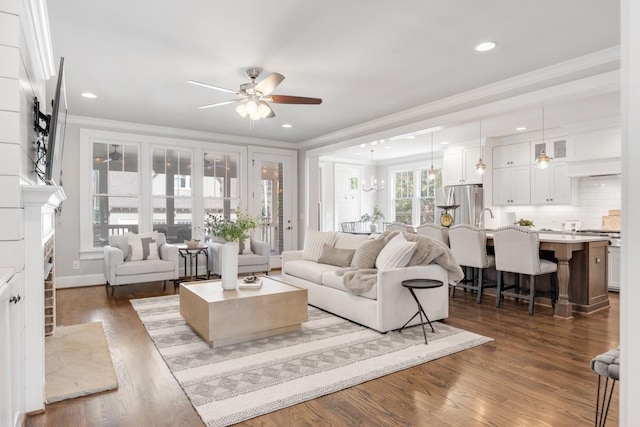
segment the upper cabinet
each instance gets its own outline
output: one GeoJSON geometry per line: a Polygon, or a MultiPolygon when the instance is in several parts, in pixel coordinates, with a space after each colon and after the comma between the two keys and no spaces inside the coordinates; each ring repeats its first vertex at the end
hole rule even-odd
{"type": "Polygon", "coordinates": [[[574,160],[593,160],[597,159],[621,157],[621,130],[618,128],[609,128],[601,130],[577,135],[574,137],[575,143],[575,150],[574,160]]]}
{"type": "Polygon", "coordinates": [[[566,160],[574,155],[574,145],[572,139],[565,137],[561,137],[559,138],[547,138],[543,141],[533,141],[531,144],[531,163],[535,164],[535,161],[539,154],[544,150],[546,154],[554,160],[561,161],[568,161],[566,160]]]}
{"type": "Polygon", "coordinates": [[[476,184],[482,183],[482,176],[477,174],[475,170],[475,166],[480,157],[480,147],[473,148],[457,148],[446,150],[443,154],[443,164],[442,177],[444,186],[453,185],[476,184]]]}
{"type": "Polygon", "coordinates": [[[530,164],[530,145],[528,141],[524,143],[520,143],[507,145],[502,145],[493,147],[493,167],[495,168],[512,167],[528,165],[530,164]]]}

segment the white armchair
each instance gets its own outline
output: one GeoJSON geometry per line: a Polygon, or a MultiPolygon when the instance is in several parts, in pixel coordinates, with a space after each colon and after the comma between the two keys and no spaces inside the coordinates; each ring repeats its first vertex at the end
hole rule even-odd
{"type": "Polygon", "coordinates": [[[130,261],[126,261],[130,250],[127,234],[109,236],[109,246],[104,247],[104,271],[107,289],[111,285],[111,294],[113,295],[115,286],[154,281],[163,281],[166,289],[166,280],[177,280],[179,276],[179,262],[178,247],[167,244],[164,233],[157,233],[156,242],[159,258],[130,261]]]}
{"type": "MultiPolygon", "coordinates": [[[[268,243],[254,240],[251,240],[251,254],[238,254],[238,274],[249,273],[264,272],[268,274],[270,270],[270,248],[268,243]]],[[[214,242],[208,242],[209,260],[209,270],[210,274],[221,275],[220,248],[224,243],[214,242]]]]}

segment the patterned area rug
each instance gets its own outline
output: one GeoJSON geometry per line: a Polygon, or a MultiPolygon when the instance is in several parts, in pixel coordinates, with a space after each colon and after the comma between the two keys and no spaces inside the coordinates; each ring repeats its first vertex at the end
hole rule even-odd
{"type": "Polygon", "coordinates": [[[382,334],[310,306],[309,318],[300,331],[212,349],[186,323],[179,313],[179,295],[132,300],[131,302],[160,353],[207,426],[221,426],[235,423],[359,384],[373,379],[492,341],[492,339],[452,327],[439,322],[433,322],[436,333],[427,332],[428,345],[424,344],[423,332],[419,325],[397,332],[382,334]]]}

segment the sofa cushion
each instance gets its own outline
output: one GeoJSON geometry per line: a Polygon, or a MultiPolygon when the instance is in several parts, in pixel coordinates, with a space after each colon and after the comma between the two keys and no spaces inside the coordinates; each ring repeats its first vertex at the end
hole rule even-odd
{"type": "Polygon", "coordinates": [[[334,265],[340,267],[347,267],[351,265],[352,260],[355,253],[355,249],[345,249],[335,248],[331,246],[325,244],[323,247],[320,258],[318,260],[319,263],[334,265]]]}
{"type": "Polygon", "coordinates": [[[172,262],[166,261],[159,259],[153,260],[131,261],[118,265],[115,269],[115,276],[124,276],[144,274],[167,272],[172,272],[175,268],[175,264],[172,262]]]}
{"type": "Polygon", "coordinates": [[[305,260],[295,260],[286,262],[286,274],[310,281],[317,284],[322,284],[322,274],[329,271],[335,271],[339,269],[339,267],[331,265],[318,263],[313,261],[305,260]]]}
{"type": "Polygon", "coordinates": [[[359,269],[370,269],[375,267],[376,260],[380,252],[386,243],[386,240],[381,238],[377,238],[375,239],[368,239],[357,248],[352,261],[352,267],[359,269]]]}
{"type": "Polygon", "coordinates": [[[307,227],[305,238],[302,258],[307,260],[316,261],[318,260],[321,254],[324,243],[330,246],[334,246],[337,237],[335,232],[321,232],[307,227]]]}
{"type": "Polygon", "coordinates": [[[157,259],[159,258],[157,241],[158,239],[158,231],[148,233],[138,234],[131,233],[127,234],[127,241],[129,248],[127,257],[127,261],[135,261],[157,259]]]}
{"type": "MultiPolygon", "coordinates": [[[[335,271],[329,271],[322,274],[322,284],[328,287],[342,291],[347,292],[347,291],[344,285],[344,276],[337,275],[335,271]]],[[[368,291],[358,295],[358,297],[364,297],[369,299],[376,300],[377,298],[377,284],[375,284],[368,291]]]]}
{"type": "Polygon", "coordinates": [[[267,264],[268,261],[266,256],[254,254],[243,254],[238,256],[238,266],[261,265],[267,264]]]}
{"type": "Polygon", "coordinates": [[[401,233],[388,242],[380,252],[375,262],[376,268],[380,270],[395,268],[406,267],[416,248],[417,243],[413,242],[408,242],[401,233]]]}
{"type": "Polygon", "coordinates": [[[337,233],[336,240],[334,247],[338,248],[347,249],[357,249],[361,244],[369,239],[369,235],[363,234],[355,234],[341,233],[337,233]]]}

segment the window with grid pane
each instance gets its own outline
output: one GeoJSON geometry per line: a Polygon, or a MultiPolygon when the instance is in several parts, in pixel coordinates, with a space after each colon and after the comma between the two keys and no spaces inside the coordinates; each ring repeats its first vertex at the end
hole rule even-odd
{"type": "Polygon", "coordinates": [[[394,191],[392,203],[393,217],[395,221],[409,224],[418,225],[426,223],[433,223],[435,220],[435,189],[441,185],[441,170],[438,169],[435,180],[428,180],[428,168],[394,172],[392,177],[394,184],[394,191]]]}
{"type": "Polygon", "coordinates": [[[153,229],[165,234],[169,243],[181,243],[191,238],[193,195],[191,184],[192,180],[192,151],[169,148],[161,148],[157,147],[152,149],[152,181],[151,179],[153,229]]]}
{"type": "Polygon", "coordinates": [[[235,153],[208,152],[204,154],[203,173],[203,188],[205,219],[210,215],[214,215],[226,218],[235,218],[235,214],[240,203],[240,183],[238,178],[239,170],[239,155],[235,153]]]}
{"type": "Polygon", "coordinates": [[[92,146],[93,162],[91,179],[93,223],[93,247],[102,247],[108,245],[108,239],[110,235],[131,232],[137,232],[140,221],[139,214],[139,183],[138,178],[139,164],[138,147],[133,145],[120,145],[98,142],[94,142],[92,146]]]}

